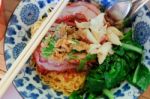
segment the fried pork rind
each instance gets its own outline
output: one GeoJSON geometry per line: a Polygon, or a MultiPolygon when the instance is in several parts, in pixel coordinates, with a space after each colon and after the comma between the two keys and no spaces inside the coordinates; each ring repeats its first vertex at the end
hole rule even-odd
{"type": "Polygon", "coordinates": [[[108,33],[107,34],[108,38],[109,42],[110,42],[115,45],[121,45],[121,40],[120,42],[119,36],[116,36],[118,35],[112,32],[108,33]]]}
{"type": "Polygon", "coordinates": [[[112,49],[112,45],[121,45],[121,43],[120,39],[123,35],[123,33],[119,31],[116,27],[108,25],[106,21],[104,15],[105,17],[104,13],[102,13],[96,17],[90,20],[92,21],[88,22],[84,22],[80,23],[76,22],[77,27],[83,30],[83,31],[88,39],[89,40],[90,40],[92,44],[90,44],[90,46],[88,50],[88,53],[93,54],[97,54],[99,64],[102,64],[108,54],[112,54],[114,53],[112,49]],[[103,44],[99,44],[102,42],[104,41],[104,43],[103,44]]]}
{"type": "Polygon", "coordinates": [[[107,33],[115,33],[117,36],[122,37],[123,35],[124,34],[115,27],[111,26],[107,28],[107,33]]]}
{"type": "Polygon", "coordinates": [[[99,64],[102,64],[105,59],[111,50],[112,48],[112,44],[109,42],[104,43],[101,47],[100,45],[98,52],[99,50],[98,56],[98,60],[99,64]]]}

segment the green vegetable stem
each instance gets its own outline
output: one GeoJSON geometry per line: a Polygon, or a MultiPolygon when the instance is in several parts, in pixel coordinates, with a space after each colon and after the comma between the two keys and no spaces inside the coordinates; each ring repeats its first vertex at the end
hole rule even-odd
{"type": "Polygon", "coordinates": [[[133,51],[138,53],[141,54],[143,53],[143,49],[137,47],[130,44],[122,43],[122,45],[121,45],[124,49],[133,51]]]}
{"type": "Polygon", "coordinates": [[[110,99],[114,99],[115,97],[112,92],[107,89],[104,89],[103,92],[104,96],[105,95],[110,99]]]}

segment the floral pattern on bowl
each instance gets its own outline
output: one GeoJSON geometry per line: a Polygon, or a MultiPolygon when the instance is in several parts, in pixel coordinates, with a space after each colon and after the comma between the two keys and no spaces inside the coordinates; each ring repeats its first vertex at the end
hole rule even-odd
{"type": "Polygon", "coordinates": [[[143,58],[143,62],[145,65],[146,66],[150,69],[150,11],[147,6],[144,6],[144,7],[140,9],[136,15],[135,19],[133,20],[135,20],[133,24],[134,33],[133,38],[139,43],[144,46],[145,51],[144,54],[143,58]]]}
{"type": "MultiPolygon", "coordinates": [[[[47,15],[48,11],[48,9],[53,9],[59,0],[22,0],[21,2],[16,9],[10,20],[7,30],[5,40],[5,47],[4,49],[5,53],[5,57],[7,68],[9,68],[13,63],[18,56],[22,51],[31,37],[30,31],[30,27],[38,20],[43,17],[47,15]]],[[[46,85],[43,84],[40,79],[36,72],[35,68],[31,66],[29,62],[31,60],[28,60],[25,65],[23,69],[21,71],[17,76],[13,82],[21,96],[26,99],[49,99],[53,98],[58,99],[65,99],[69,98],[65,96],[60,92],[56,92],[51,88],[50,88],[46,85]]],[[[147,37],[150,36],[150,34],[148,34],[150,22],[149,23],[150,20],[148,16],[144,14],[141,14],[141,12],[139,12],[136,17],[133,26],[135,33],[134,38],[144,46],[146,51],[145,55],[145,59],[144,63],[148,66],[150,59],[150,52],[149,48],[150,38],[147,37]],[[143,34],[138,30],[145,31],[145,29],[147,34],[143,34]],[[144,19],[140,17],[146,17],[148,21],[144,21],[144,19]],[[141,35],[147,35],[142,37],[141,36],[141,35]],[[141,30],[141,27],[145,28],[141,30]]],[[[115,96],[115,99],[137,99],[141,92],[141,91],[134,87],[130,84],[128,82],[124,82],[117,88],[112,90],[115,96]]],[[[98,2],[100,2],[104,7],[108,3],[112,4],[112,0],[94,0],[98,2]]],[[[150,12],[144,8],[142,8],[143,13],[144,13],[145,11],[150,12]]]]}

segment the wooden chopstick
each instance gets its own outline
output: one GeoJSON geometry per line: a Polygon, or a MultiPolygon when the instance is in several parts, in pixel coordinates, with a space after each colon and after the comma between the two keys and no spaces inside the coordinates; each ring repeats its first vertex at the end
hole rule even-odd
{"type": "Polygon", "coordinates": [[[59,2],[48,16],[45,21],[44,21],[40,27],[33,36],[31,40],[29,41],[27,45],[19,56],[12,65],[10,69],[7,72],[3,78],[0,83],[0,98],[1,98],[8,88],[10,84],[11,84],[13,80],[22,68],[23,67],[25,63],[32,54],[41,41],[42,39],[46,34],[48,30],[52,25],[54,23],[58,16],[69,1],[70,0],[60,0],[59,2]]]}

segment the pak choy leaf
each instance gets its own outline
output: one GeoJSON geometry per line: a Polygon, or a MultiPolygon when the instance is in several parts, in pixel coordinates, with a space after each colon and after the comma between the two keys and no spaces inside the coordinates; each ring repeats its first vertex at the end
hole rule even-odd
{"type": "Polygon", "coordinates": [[[124,36],[121,40],[122,44],[121,47],[125,49],[126,50],[127,50],[139,53],[140,54],[144,53],[143,52],[143,47],[141,45],[134,41],[132,37],[133,33],[132,29],[131,29],[127,32],[126,32],[124,36]]]}
{"type": "Polygon", "coordinates": [[[122,37],[121,40],[125,42],[133,40],[132,39],[132,35],[133,33],[131,28],[128,32],[124,33],[123,39],[122,37]]]}
{"type": "Polygon", "coordinates": [[[122,45],[122,49],[123,48],[127,50],[130,50],[138,53],[141,54],[143,53],[143,49],[133,45],[132,44],[122,43],[121,47],[122,45]]]}
{"type": "Polygon", "coordinates": [[[82,93],[79,91],[74,91],[69,97],[69,99],[97,99],[96,95],[91,93],[87,93],[86,91],[86,93],[82,93]]]}
{"type": "Polygon", "coordinates": [[[78,91],[74,91],[69,97],[69,99],[83,99],[83,96],[81,95],[80,94],[78,91]]]}
{"type": "Polygon", "coordinates": [[[109,71],[104,73],[105,83],[106,88],[110,89],[118,85],[124,80],[126,79],[126,75],[128,75],[128,71],[129,73],[127,66],[128,65],[124,59],[120,58],[119,58],[117,59],[115,60],[117,61],[113,61],[115,62],[111,64],[111,67],[109,71]]]}
{"type": "Polygon", "coordinates": [[[96,99],[96,96],[94,94],[90,93],[87,97],[87,99],[96,99]]]}
{"type": "Polygon", "coordinates": [[[132,17],[127,17],[129,18],[125,18],[123,22],[123,27],[132,27],[132,23],[134,18],[132,17]]]}
{"type": "Polygon", "coordinates": [[[89,93],[93,93],[97,94],[103,92],[101,91],[105,88],[104,84],[105,86],[105,82],[102,75],[96,73],[92,73],[94,74],[89,75],[86,80],[86,85],[85,86],[87,90],[89,93]]]}
{"type": "MultiPolygon", "coordinates": [[[[132,39],[131,34],[132,36],[132,31],[129,31],[122,39],[122,43],[130,45],[131,46],[126,46],[126,48],[123,46],[113,46],[114,54],[112,55],[108,55],[104,62],[101,65],[91,68],[87,76],[87,77],[84,88],[83,88],[85,91],[86,92],[94,94],[104,94],[109,97],[113,97],[113,95],[106,91],[103,93],[103,90],[108,89],[114,88],[121,84],[122,81],[127,80],[127,77],[133,75],[134,72],[138,64],[142,62],[140,61],[142,56],[141,54],[142,52],[142,47],[134,41],[132,39]],[[138,51],[139,50],[141,51],[138,51]]],[[[141,74],[137,73],[138,74],[138,78],[136,75],[135,79],[136,78],[135,82],[137,85],[143,83],[139,82],[137,83],[138,80],[137,79],[141,78],[141,74]]],[[[141,87],[145,88],[144,85],[141,87]]]]}
{"type": "Polygon", "coordinates": [[[88,75],[87,77],[86,84],[86,88],[89,92],[94,93],[98,93],[102,92],[104,88],[109,89],[113,88],[119,85],[122,81],[127,80],[127,76],[133,72],[140,61],[139,61],[141,58],[141,54],[138,53],[134,51],[129,50],[131,51],[126,50],[120,46],[114,46],[115,52],[113,55],[107,56],[107,57],[104,62],[100,65],[96,67],[94,67],[90,70],[88,75]],[[97,87],[94,87],[95,86],[97,87]]]}
{"type": "Polygon", "coordinates": [[[113,93],[109,90],[108,89],[104,89],[103,92],[103,94],[109,98],[110,99],[114,99],[115,97],[113,93]]]}
{"type": "Polygon", "coordinates": [[[133,81],[132,79],[133,84],[134,84],[144,91],[147,89],[150,84],[150,71],[147,67],[142,64],[139,64],[138,67],[137,67],[133,77],[133,81]]]}

